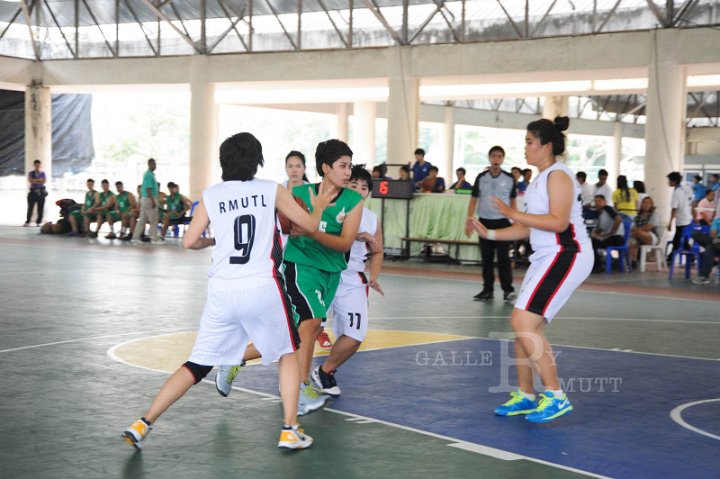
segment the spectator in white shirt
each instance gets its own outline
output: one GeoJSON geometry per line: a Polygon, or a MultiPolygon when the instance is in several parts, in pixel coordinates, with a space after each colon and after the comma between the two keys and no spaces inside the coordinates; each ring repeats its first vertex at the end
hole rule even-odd
{"type": "Polygon", "coordinates": [[[594,196],[598,195],[602,195],[606,200],[607,206],[614,206],[612,199],[612,195],[613,191],[611,187],[607,184],[608,172],[604,169],[600,169],[598,172],[598,181],[595,185],[594,192],[593,191],[594,196]]]}
{"type": "Polygon", "coordinates": [[[576,172],[576,179],[580,187],[581,192],[580,197],[583,209],[583,217],[586,219],[597,218],[597,214],[593,208],[594,194],[594,186],[586,182],[587,174],[583,171],[576,172]]]}

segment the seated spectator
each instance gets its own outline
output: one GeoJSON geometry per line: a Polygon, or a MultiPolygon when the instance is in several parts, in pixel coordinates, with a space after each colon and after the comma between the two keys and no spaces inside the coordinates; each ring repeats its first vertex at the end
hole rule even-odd
{"type": "Polygon", "coordinates": [[[420,192],[425,193],[443,193],[445,190],[445,183],[443,178],[437,176],[439,172],[438,168],[434,166],[431,166],[428,173],[428,176],[420,183],[419,188],[420,192]]]}
{"type": "Polygon", "coordinates": [[[596,258],[595,265],[595,271],[602,271],[603,260],[598,250],[611,246],[620,246],[624,244],[624,227],[621,215],[616,212],[612,207],[608,206],[604,195],[597,195],[594,197],[595,203],[595,208],[598,213],[598,226],[591,234],[591,239],[596,258]]]}
{"type": "Polygon", "coordinates": [[[410,175],[410,170],[408,166],[404,165],[400,167],[398,172],[399,174],[398,180],[403,181],[409,181],[411,180],[410,175]]]}
{"type": "Polygon", "coordinates": [[[702,177],[696,174],[693,179],[693,183],[692,187],[693,193],[693,200],[694,206],[701,200],[705,197],[707,189],[702,183],[702,177]]]}
{"type": "Polygon", "coordinates": [[[632,261],[637,261],[638,246],[645,245],[656,245],[659,241],[659,218],[655,210],[653,199],[647,195],[642,201],[639,212],[634,219],[630,234],[629,249],[629,255],[632,261]]]}
{"type": "Polygon", "coordinates": [[[124,240],[129,240],[135,225],[135,220],[133,216],[133,211],[137,206],[136,200],[133,194],[128,191],[124,190],[124,184],[120,181],[116,181],[117,194],[115,196],[115,203],[114,207],[107,215],[106,220],[110,226],[111,234],[105,237],[112,240],[115,236],[113,232],[113,223],[119,221],[121,224],[119,234],[119,239],[124,240]]]}
{"type": "MultiPolygon", "coordinates": [[[[93,237],[97,237],[98,234],[102,225],[110,211],[114,210],[116,206],[114,193],[110,189],[109,181],[104,178],[101,182],[102,191],[98,195],[100,202],[100,204],[96,210],[97,215],[97,227],[95,232],[88,231],[88,236],[93,237]]],[[[116,237],[113,230],[113,223],[109,223],[110,227],[110,233],[105,237],[108,239],[113,239],[116,237]]]]}
{"type": "Polygon", "coordinates": [[[635,217],[637,213],[638,197],[638,192],[633,188],[629,188],[627,178],[624,174],[617,177],[617,189],[612,194],[612,200],[615,208],[619,213],[631,218],[635,217]]]}
{"type": "Polygon", "coordinates": [[[710,225],[713,220],[717,206],[715,199],[715,192],[708,188],[706,191],[705,197],[699,201],[695,209],[695,218],[696,222],[702,225],[710,225]]]}
{"type": "Polygon", "coordinates": [[[466,177],[466,169],[461,167],[456,170],[457,181],[451,185],[448,189],[451,190],[465,189],[470,190],[472,189],[472,185],[466,181],[465,177],[466,177]]]}
{"type": "Polygon", "coordinates": [[[381,164],[374,167],[373,166],[372,173],[372,178],[381,180],[390,179],[392,179],[386,176],[387,167],[385,164],[381,164]]]}
{"type": "Polygon", "coordinates": [[[715,256],[720,256],[720,238],[718,238],[718,231],[720,228],[720,217],[716,217],[712,222],[709,235],[705,234],[700,231],[696,231],[692,233],[692,238],[705,248],[699,266],[699,273],[697,277],[692,280],[693,284],[707,284],[711,283],[710,274],[714,265],[715,256]]]}
{"type": "Polygon", "coordinates": [[[95,209],[100,203],[98,192],[94,190],[94,180],[91,178],[86,181],[86,186],[88,190],[85,195],[84,201],[80,210],[72,211],[70,217],[71,230],[70,235],[76,235],[81,234],[85,237],[89,228],[89,222],[97,220],[96,219],[95,209]]]}
{"type": "Polygon", "coordinates": [[[179,186],[173,182],[169,182],[167,186],[168,186],[169,193],[166,197],[165,201],[166,209],[161,211],[162,225],[161,237],[165,237],[169,225],[176,225],[183,224],[189,219],[184,215],[190,208],[192,204],[188,198],[179,193],[179,186]]]}

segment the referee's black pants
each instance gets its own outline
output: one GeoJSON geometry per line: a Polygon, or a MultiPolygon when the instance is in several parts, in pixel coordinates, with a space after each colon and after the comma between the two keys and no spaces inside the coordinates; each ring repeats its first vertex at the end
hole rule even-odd
{"type": "MultiPolygon", "coordinates": [[[[502,289],[506,293],[513,292],[512,279],[512,267],[509,255],[511,241],[494,241],[480,238],[480,245],[483,270],[483,290],[493,291],[495,282],[494,267],[495,258],[497,253],[497,261],[498,273],[502,289]]],[[[509,219],[489,219],[479,218],[479,220],[487,229],[499,229],[511,226],[509,219]]]]}

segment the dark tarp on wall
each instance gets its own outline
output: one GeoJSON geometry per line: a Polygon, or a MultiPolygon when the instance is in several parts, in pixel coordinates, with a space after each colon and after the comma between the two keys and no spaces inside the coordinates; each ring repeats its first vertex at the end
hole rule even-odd
{"type": "MultiPolygon", "coordinates": [[[[63,94],[52,96],[52,172],[54,177],[59,177],[67,173],[77,173],[86,169],[90,164],[94,156],[91,119],[92,95],[77,95],[63,94]]],[[[25,92],[0,90],[0,177],[15,174],[24,175],[25,135],[25,92]]]]}

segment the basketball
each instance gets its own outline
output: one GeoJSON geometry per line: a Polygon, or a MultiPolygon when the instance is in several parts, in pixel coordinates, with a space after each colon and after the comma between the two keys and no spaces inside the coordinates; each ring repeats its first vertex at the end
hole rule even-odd
{"type": "MultiPolygon", "coordinates": [[[[291,226],[292,228],[292,223],[282,212],[278,210],[277,213],[277,218],[280,225],[281,232],[284,234],[290,234],[291,226]]],[[[300,197],[292,196],[298,205],[306,211],[309,212],[308,208],[304,201],[300,197]]]]}

